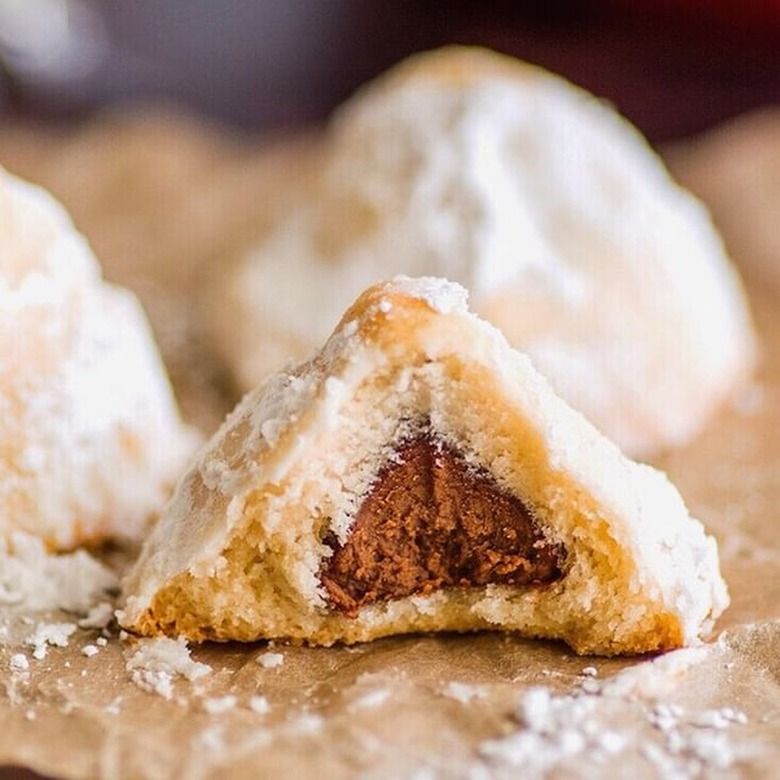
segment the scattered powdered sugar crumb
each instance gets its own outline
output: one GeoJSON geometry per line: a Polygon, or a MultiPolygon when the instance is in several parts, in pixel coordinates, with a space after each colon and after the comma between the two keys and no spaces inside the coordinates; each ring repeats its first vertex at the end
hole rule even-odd
{"type": "Polygon", "coordinates": [[[584,692],[589,693],[598,693],[602,690],[599,682],[593,678],[588,677],[582,681],[581,688],[584,692]]]}
{"type": "Polygon", "coordinates": [[[270,710],[270,706],[266,697],[261,695],[255,695],[250,698],[249,703],[249,708],[254,712],[258,714],[267,714],[270,710]]]}
{"type": "Polygon", "coordinates": [[[552,704],[552,698],[549,689],[540,686],[530,688],[523,696],[518,707],[517,715],[519,722],[532,731],[542,731],[546,725],[549,717],[552,704]]]}
{"type": "Polygon", "coordinates": [[[99,647],[106,647],[108,644],[108,640],[106,637],[102,636],[96,639],[96,645],[99,647]]]}
{"type": "Polygon", "coordinates": [[[153,671],[142,669],[136,669],[131,674],[131,679],[138,687],[151,693],[154,693],[168,700],[173,699],[173,675],[164,671],[153,671]]]}
{"type": "Polygon", "coordinates": [[[670,652],[648,663],[641,664],[627,669],[600,684],[598,690],[601,695],[621,698],[637,697],[647,699],[657,699],[673,693],[679,681],[692,667],[704,662],[711,656],[708,647],[691,647],[670,652]]]}
{"type": "Polygon", "coordinates": [[[188,644],[184,639],[154,638],[139,641],[137,648],[126,664],[126,669],[130,673],[132,681],[142,689],[170,700],[173,696],[173,683],[176,677],[183,677],[190,681],[198,679],[212,672],[211,666],[191,660],[188,644]]]}
{"type": "Polygon", "coordinates": [[[116,715],[120,714],[121,710],[122,696],[117,696],[106,706],[105,711],[108,714],[112,715],[116,715]]]}
{"type": "Polygon", "coordinates": [[[207,750],[214,752],[220,751],[225,747],[224,730],[222,726],[215,725],[201,731],[197,738],[198,743],[207,750]]]}
{"type": "Polygon", "coordinates": [[[93,628],[96,629],[106,629],[114,617],[114,607],[110,602],[102,601],[91,607],[85,617],[78,621],[78,626],[85,629],[93,628]]]}
{"type": "Polygon", "coordinates": [[[441,695],[445,697],[459,702],[466,705],[475,699],[485,698],[486,692],[481,686],[454,681],[447,684],[441,691],[441,695]]]}
{"type": "Polygon", "coordinates": [[[592,666],[588,666],[582,669],[581,675],[588,677],[596,677],[598,674],[598,670],[592,666]]]}
{"type": "Polygon", "coordinates": [[[391,693],[389,689],[376,689],[363,694],[351,702],[348,709],[352,712],[369,709],[374,709],[383,705],[390,697],[391,693]]]}
{"type": "Polygon", "coordinates": [[[433,277],[421,277],[413,278],[399,274],[387,286],[388,291],[405,294],[423,301],[434,311],[444,314],[460,310],[464,312],[467,308],[468,292],[461,285],[443,278],[433,277]]]}
{"type": "Polygon", "coordinates": [[[258,664],[267,669],[276,668],[282,665],[284,661],[284,656],[280,653],[268,651],[257,656],[255,660],[258,664]]]}
{"type": "Polygon", "coordinates": [[[729,707],[725,707],[720,709],[707,710],[700,713],[690,720],[690,724],[696,727],[718,729],[716,730],[724,729],[735,723],[742,725],[747,724],[748,720],[744,712],[729,707]]]}
{"type": "Polygon", "coordinates": [[[11,656],[9,663],[11,669],[15,671],[25,671],[29,669],[29,661],[26,655],[22,653],[18,653],[11,656]]]}
{"type": "Polygon", "coordinates": [[[37,626],[33,634],[28,637],[25,643],[34,648],[33,653],[33,657],[39,661],[46,657],[48,646],[61,647],[67,646],[69,642],[69,637],[76,631],[77,627],[74,623],[42,623],[37,626]]]}
{"type": "Polygon", "coordinates": [[[212,715],[219,715],[234,709],[237,703],[237,697],[233,695],[225,695],[225,696],[203,699],[203,706],[206,712],[212,715]]]}
{"type": "Polygon", "coordinates": [[[657,702],[657,693],[667,688],[657,680],[655,685],[648,683],[652,675],[674,679],[698,657],[697,653],[680,651],[675,658],[663,657],[643,666],[651,671],[639,673],[640,667],[628,669],[601,683],[588,674],[579,691],[567,694],[556,694],[545,686],[531,687],[522,694],[514,718],[520,728],[506,736],[481,742],[478,754],[498,773],[522,768],[525,777],[539,777],[558,771],[565,773],[571,769],[584,776],[595,773],[629,749],[638,750],[661,776],[672,778],[696,778],[714,769],[723,770],[731,768],[738,758],[727,729],[748,724],[747,716],[741,711],[728,707],[688,713],[680,704],[657,702]]]}
{"type": "Polygon", "coordinates": [[[678,705],[672,704],[657,704],[650,713],[648,717],[649,722],[656,728],[665,733],[670,732],[678,727],[684,712],[683,708],[678,705]]]}
{"type": "Polygon", "coordinates": [[[87,644],[82,648],[81,652],[83,656],[89,657],[93,657],[99,653],[99,648],[95,645],[91,644],[87,644]]]}
{"type": "Polygon", "coordinates": [[[289,724],[289,728],[291,732],[301,735],[315,734],[322,730],[324,723],[324,719],[319,715],[312,713],[305,712],[294,719],[289,724]]]}

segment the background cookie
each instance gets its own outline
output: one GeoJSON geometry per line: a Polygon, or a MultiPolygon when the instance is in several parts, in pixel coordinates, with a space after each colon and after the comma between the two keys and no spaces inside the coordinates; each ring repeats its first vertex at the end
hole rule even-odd
{"type": "Polygon", "coordinates": [[[693,435],[744,379],[754,364],[755,342],[741,286],[704,208],[675,184],[639,134],[604,103],[543,70],[482,50],[452,48],[415,56],[358,93],[335,116],[310,180],[299,188],[297,200],[237,268],[213,302],[216,338],[243,388],[249,388],[290,357],[300,358],[325,337],[350,299],[371,282],[400,273],[445,276],[467,286],[475,310],[502,330],[512,344],[528,353],[559,393],[626,450],[637,455],[680,444],[693,435]]]}
{"type": "Polygon", "coordinates": [[[0,245],[3,256],[0,278],[0,537],[21,530],[41,537],[51,546],[60,548],[117,537],[137,538],[161,506],[196,442],[195,434],[183,425],[147,321],[133,293],[102,281],[99,267],[84,239],[76,232],[62,208],[43,191],[2,172],[0,180],[0,245]]]}

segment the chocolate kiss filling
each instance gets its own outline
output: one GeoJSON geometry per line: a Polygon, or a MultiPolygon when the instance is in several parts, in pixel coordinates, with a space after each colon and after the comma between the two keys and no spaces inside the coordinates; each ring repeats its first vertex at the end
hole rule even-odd
{"type": "Polygon", "coordinates": [[[383,467],[359,509],[346,542],[342,547],[331,533],[324,541],[334,552],[324,563],[319,575],[331,608],[353,618],[363,605],[416,595],[425,595],[446,587],[470,587],[497,584],[524,586],[549,584],[562,577],[566,551],[562,544],[547,539],[535,518],[519,499],[501,489],[487,472],[473,467],[447,445],[435,442],[428,433],[401,444],[394,460],[383,467]]]}

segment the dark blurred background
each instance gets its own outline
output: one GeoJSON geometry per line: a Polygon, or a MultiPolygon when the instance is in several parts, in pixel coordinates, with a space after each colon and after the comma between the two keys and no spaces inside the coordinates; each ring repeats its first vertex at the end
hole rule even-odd
{"type": "Polygon", "coordinates": [[[515,0],[511,2],[437,2],[413,0],[105,0],[0,0],[1,104],[8,114],[53,118],[83,118],[100,106],[117,101],[173,100],[225,122],[254,131],[288,129],[322,119],[356,87],[411,52],[453,42],[486,45],[542,65],[610,100],[656,143],[684,137],[754,107],[777,103],[780,97],[780,0],[515,0]]]}

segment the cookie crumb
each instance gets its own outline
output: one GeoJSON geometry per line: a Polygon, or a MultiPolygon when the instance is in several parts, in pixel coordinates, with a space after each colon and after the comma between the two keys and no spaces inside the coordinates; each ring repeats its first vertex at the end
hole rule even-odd
{"type": "Polygon", "coordinates": [[[459,702],[466,705],[475,699],[484,698],[486,694],[485,690],[479,686],[454,681],[447,684],[441,691],[441,695],[445,697],[459,702]]]}
{"type": "Polygon", "coordinates": [[[191,682],[212,672],[211,666],[191,660],[189,647],[184,639],[155,638],[140,641],[135,652],[127,662],[126,667],[131,676],[131,680],[140,688],[169,700],[173,698],[173,682],[176,677],[184,677],[191,682]]]}
{"type": "Polygon", "coordinates": [[[217,715],[227,712],[235,708],[237,701],[236,695],[226,695],[225,696],[206,699],[203,702],[203,707],[208,714],[217,715]]]}
{"type": "Polygon", "coordinates": [[[11,656],[10,661],[10,668],[16,671],[25,671],[29,669],[29,661],[26,655],[22,653],[18,653],[11,656]]]}
{"type": "Polygon", "coordinates": [[[77,630],[77,626],[72,623],[43,623],[38,625],[34,633],[27,638],[26,643],[34,648],[33,653],[33,657],[38,660],[45,659],[48,646],[61,647],[66,647],[69,643],[69,637],[77,630]]]}
{"type": "Polygon", "coordinates": [[[249,708],[254,712],[258,714],[267,714],[270,710],[270,706],[266,697],[261,695],[251,696],[249,703],[249,708]]]}
{"type": "Polygon", "coordinates": [[[78,626],[85,629],[89,628],[102,629],[106,628],[114,618],[114,607],[108,602],[103,601],[96,604],[90,609],[85,617],[78,621],[78,626]]]}
{"type": "Polygon", "coordinates": [[[264,668],[270,669],[279,667],[283,664],[284,660],[283,654],[274,652],[266,652],[256,657],[255,661],[264,668]]]}
{"type": "Polygon", "coordinates": [[[391,694],[390,689],[378,689],[367,692],[353,701],[349,706],[349,711],[352,712],[359,710],[372,709],[378,708],[388,700],[391,694]]]}

